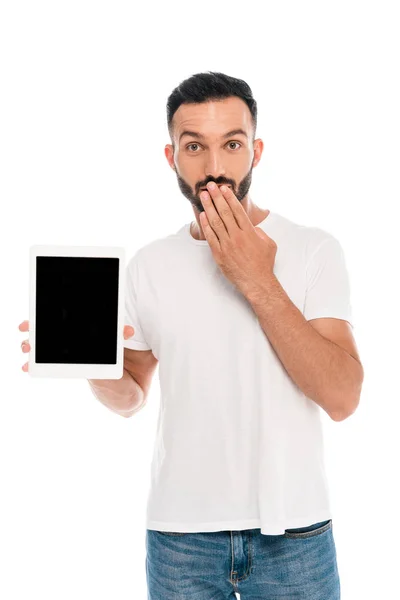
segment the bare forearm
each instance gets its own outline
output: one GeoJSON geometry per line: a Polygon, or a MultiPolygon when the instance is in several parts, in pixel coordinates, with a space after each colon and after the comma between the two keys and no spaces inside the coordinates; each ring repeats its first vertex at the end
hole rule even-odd
{"type": "Polygon", "coordinates": [[[88,379],[89,385],[97,399],[111,410],[122,416],[128,417],[139,409],[145,400],[143,391],[139,385],[125,368],[122,378],[110,380],[104,379],[96,380],[92,379],[88,379]]]}
{"type": "Polygon", "coordinates": [[[276,277],[274,276],[266,282],[262,289],[254,290],[247,298],[257,316],[263,330],[290,377],[306,396],[319,404],[332,418],[351,412],[355,408],[360,391],[360,375],[362,368],[359,362],[337,345],[319,334],[307,321],[301,312],[290,299],[276,277]]]}

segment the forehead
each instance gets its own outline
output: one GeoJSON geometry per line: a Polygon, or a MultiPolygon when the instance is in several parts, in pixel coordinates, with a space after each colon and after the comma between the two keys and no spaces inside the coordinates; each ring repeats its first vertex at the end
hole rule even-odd
{"type": "Polygon", "coordinates": [[[173,116],[174,132],[174,136],[178,141],[181,134],[184,130],[193,130],[199,132],[205,137],[220,137],[229,130],[241,128],[245,130],[250,137],[252,126],[251,114],[247,105],[241,98],[235,97],[230,97],[222,100],[213,100],[201,103],[181,104],[173,116]]]}

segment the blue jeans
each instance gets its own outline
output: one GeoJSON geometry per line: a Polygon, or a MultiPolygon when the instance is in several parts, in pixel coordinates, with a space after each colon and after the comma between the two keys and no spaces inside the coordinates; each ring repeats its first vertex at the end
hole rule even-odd
{"type": "Polygon", "coordinates": [[[187,533],[146,530],[146,572],[148,591],[148,600],[236,600],[238,593],[241,600],[340,600],[340,585],[332,527],[332,519],[296,529],[286,529],[284,535],[261,535],[261,528],[236,531],[227,531],[187,533]]]}

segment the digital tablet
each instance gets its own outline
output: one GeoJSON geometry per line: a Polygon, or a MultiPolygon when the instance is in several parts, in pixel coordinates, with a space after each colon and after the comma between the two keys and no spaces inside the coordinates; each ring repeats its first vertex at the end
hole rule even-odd
{"type": "Polygon", "coordinates": [[[28,370],[31,376],[42,377],[102,379],[120,379],[123,375],[123,346],[125,275],[125,250],[120,247],[35,245],[30,247],[29,341],[31,348],[29,355],[28,370]]]}

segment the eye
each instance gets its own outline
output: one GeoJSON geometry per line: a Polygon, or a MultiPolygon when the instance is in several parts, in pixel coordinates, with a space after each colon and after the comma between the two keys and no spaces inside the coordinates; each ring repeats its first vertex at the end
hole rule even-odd
{"type": "Polygon", "coordinates": [[[189,149],[191,145],[192,146],[198,146],[198,144],[196,143],[192,143],[190,144],[185,148],[189,149]]]}
{"type": "MultiPolygon", "coordinates": [[[[188,149],[191,147],[195,146],[199,146],[200,145],[196,143],[192,143],[185,147],[188,149]]],[[[239,142],[235,141],[230,141],[226,144],[238,144],[240,148],[241,146],[241,144],[239,142]]],[[[196,152],[191,152],[194,153],[196,152]]],[[[234,148],[233,150],[235,150],[234,148]]]]}

